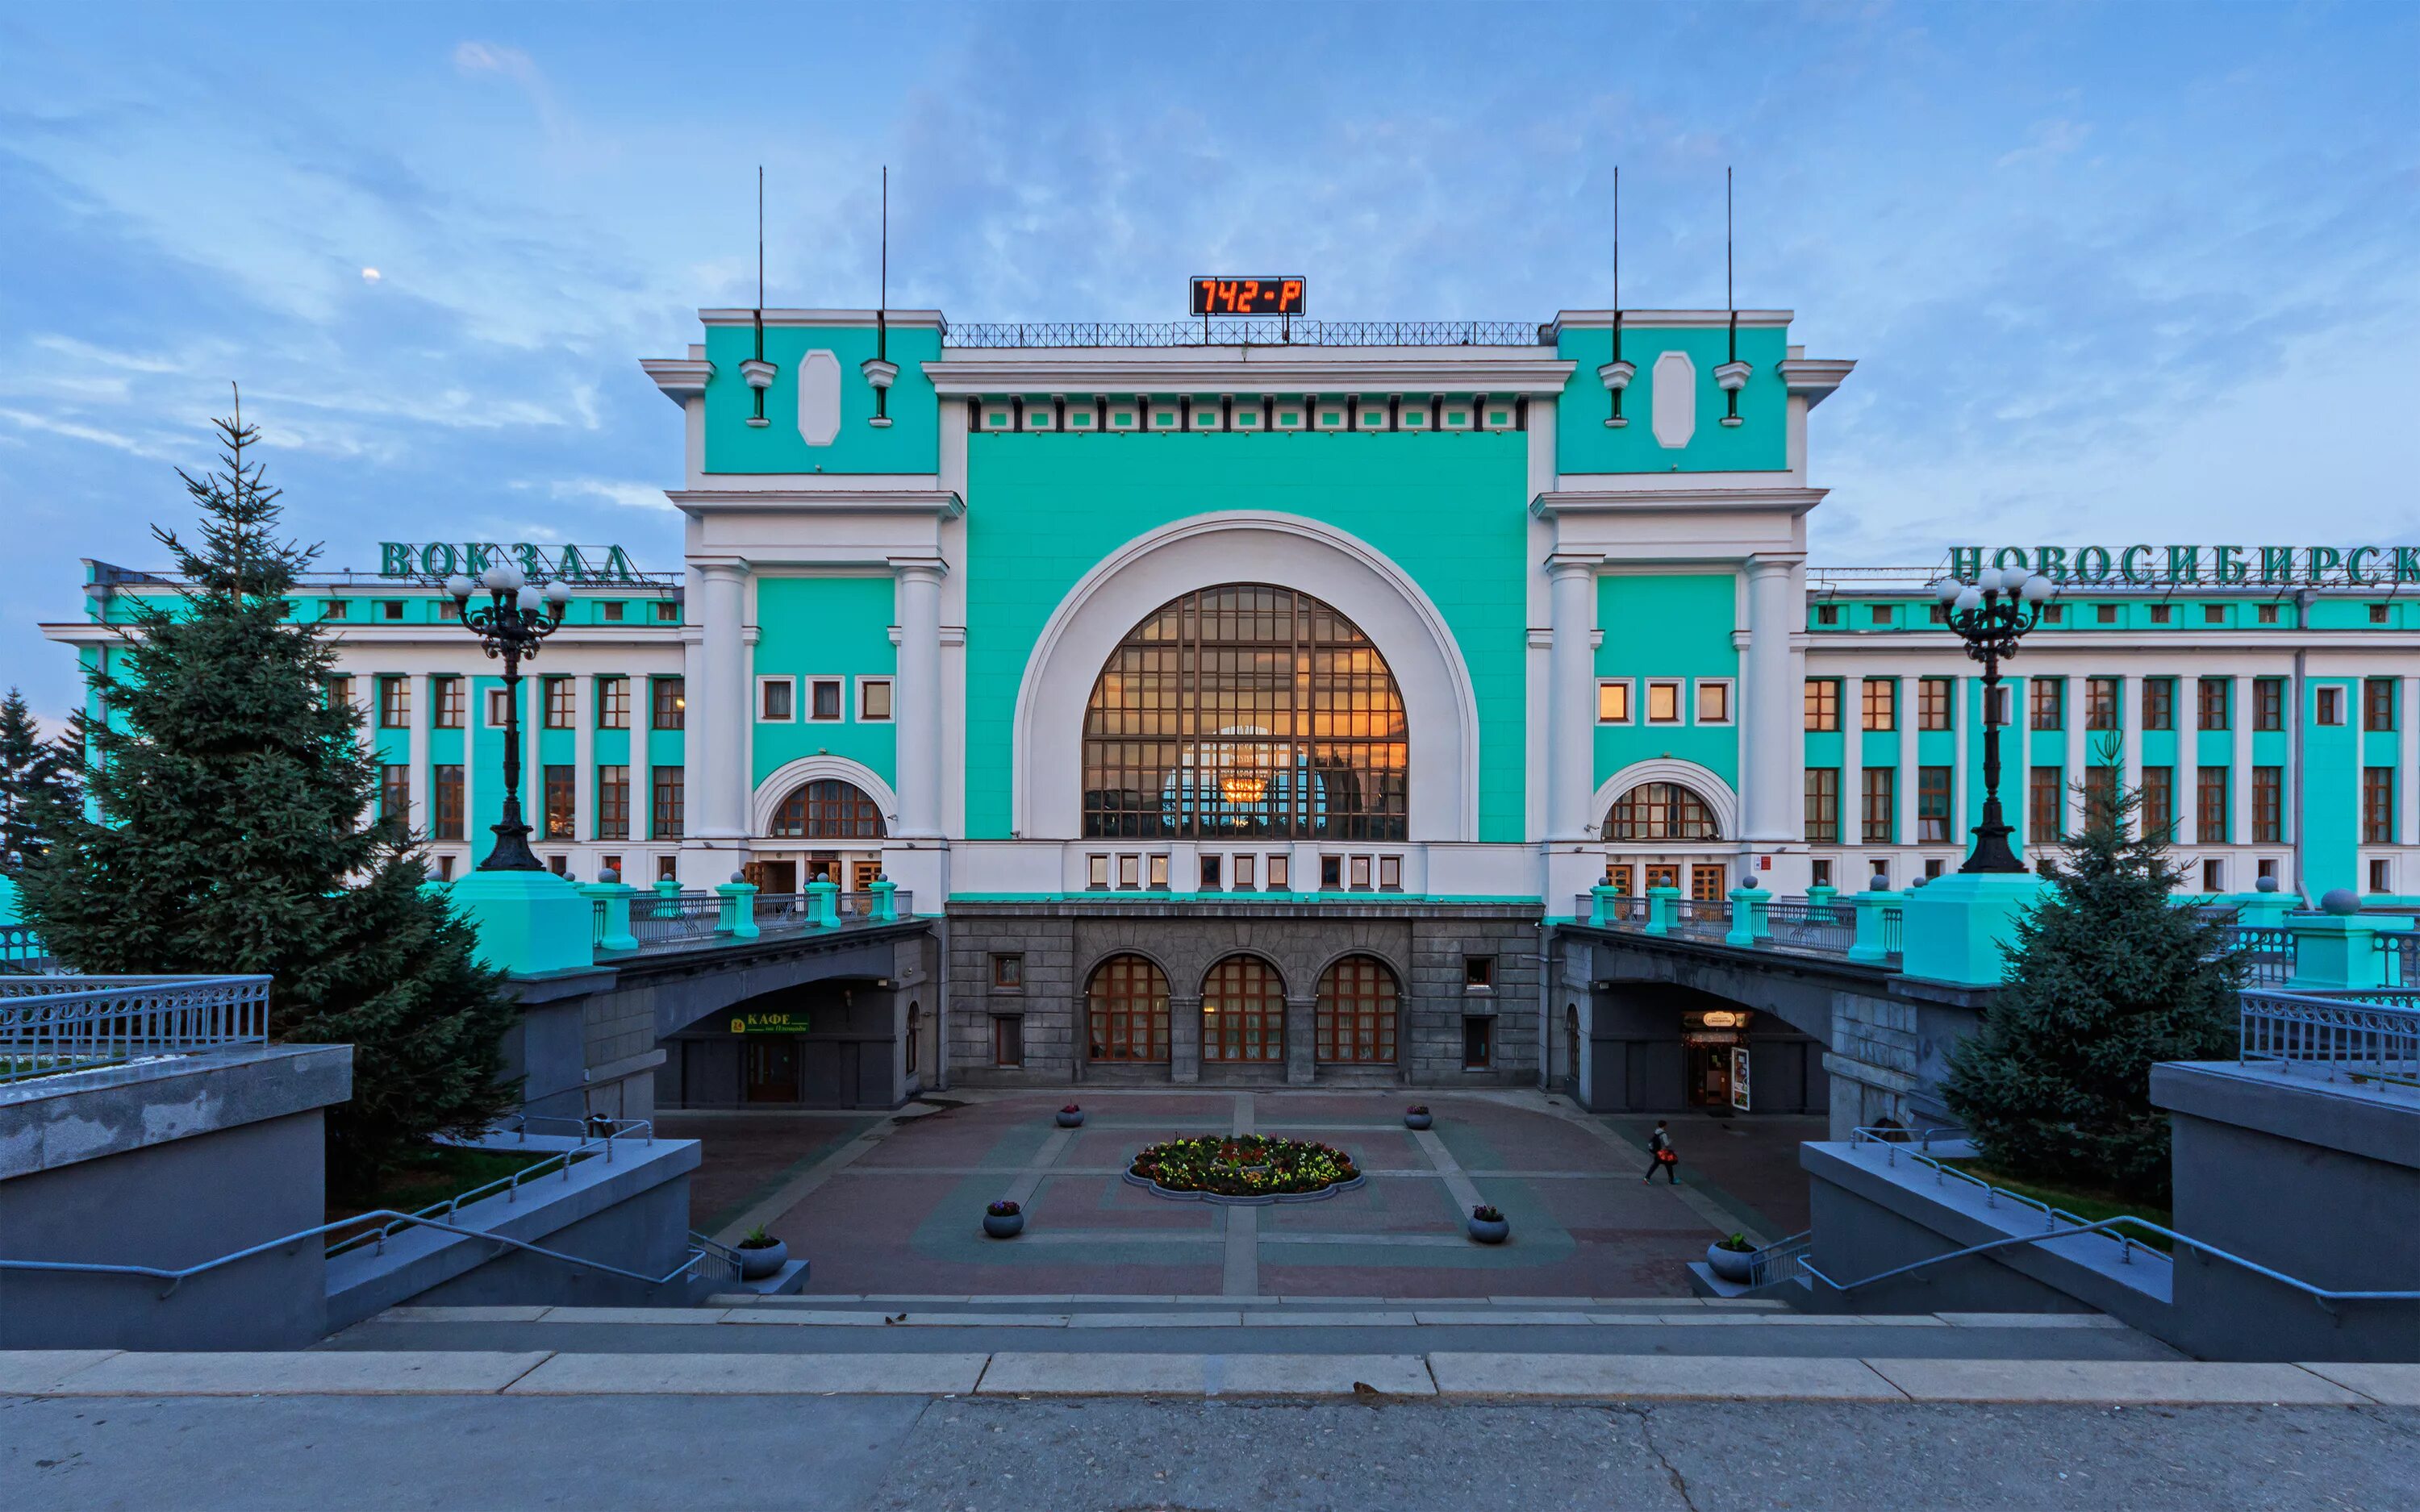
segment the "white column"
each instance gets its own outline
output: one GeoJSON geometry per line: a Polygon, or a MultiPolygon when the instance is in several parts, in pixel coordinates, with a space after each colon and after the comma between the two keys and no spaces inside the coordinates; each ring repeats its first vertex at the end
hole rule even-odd
{"type": "MultiPolygon", "coordinates": [[[[595,765],[594,731],[598,705],[597,678],[592,674],[578,675],[573,682],[575,841],[592,840],[599,833],[595,765]]],[[[586,873],[593,876],[593,865],[586,873]]]]}
{"type": "Polygon", "coordinates": [[[1979,700],[1972,716],[1968,712],[1965,694],[1976,680],[1967,674],[1951,676],[1950,697],[1953,737],[1953,773],[1950,825],[1951,838],[1961,853],[1960,864],[1973,842],[1971,828],[1980,818],[1969,819],[1969,808],[1980,779],[1969,766],[1980,746],[1979,728],[1984,713],[1979,700]]]}
{"type": "MultiPolygon", "coordinates": [[[[1842,739],[1839,795],[1841,845],[1852,852],[1860,852],[1866,843],[1864,838],[1862,674],[1852,671],[1840,676],[1839,718],[1842,739]]],[[[1856,856],[1854,874],[1840,879],[1841,885],[1864,891],[1870,872],[1870,859],[1861,854],[1856,856]]],[[[1894,885],[1904,881],[1894,873],[1894,885]]]]}
{"type": "Polygon", "coordinates": [[[1913,672],[1900,679],[1895,722],[1897,731],[1896,825],[1902,844],[1913,846],[1919,843],[1918,792],[1920,784],[1919,754],[1916,728],[1921,690],[1920,677],[1913,672]]]}
{"type": "Polygon", "coordinates": [[[941,585],[945,566],[938,558],[892,560],[896,575],[900,635],[894,716],[897,720],[895,771],[900,810],[897,836],[904,839],[935,839],[943,836],[941,792],[942,700],[940,641],[941,585]]]}
{"type": "MultiPolygon", "coordinates": [[[[2118,678],[2118,735],[2121,742],[2122,761],[2121,788],[2138,791],[2142,783],[2141,698],[2141,679],[2138,674],[2125,673],[2118,678]]],[[[2141,834],[2139,811],[2136,824],[2130,833],[2141,834]]]]}
{"type": "MultiPolygon", "coordinates": [[[[2400,678],[2396,710],[2398,751],[2397,784],[2397,822],[2396,835],[2398,845],[2409,848],[2420,843],[2420,676],[2400,678]]],[[[2407,866],[2397,865],[2397,889],[2407,893],[2413,890],[2414,879],[2406,874],[2407,866]]]]}
{"type": "MultiPolygon", "coordinates": [[[[2248,845],[2253,840],[2254,814],[2252,810],[2253,733],[2254,712],[2251,705],[2252,679],[2240,674],[2228,677],[2228,714],[2232,748],[2229,778],[2230,840],[2236,845],[2248,845]]],[[[2236,891],[2249,890],[2254,879],[2250,876],[2235,876],[2230,870],[2230,881],[2236,891]]]]}
{"type": "Polygon", "coordinates": [[[2080,787],[2085,781],[2089,750],[2086,723],[2087,682],[2082,675],[2066,675],[2062,687],[2062,717],[2065,735],[2065,757],[2063,778],[2066,787],[2062,799],[2065,834],[2071,837],[2081,834],[2086,821],[2086,802],[2080,787]]]}
{"type": "Polygon", "coordinates": [[[1576,841],[1585,839],[1593,792],[1593,741],[1595,718],[1594,657],[1590,643],[1595,619],[1597,557],[1558,555],[1547,562],[1550,599],[1545,820],[1549,841],[1576,841]]]}
{"type": "Polygon", "coordinates": [[[1745,837],[1752,846],[1770,848],[1800,838],[1793,807],[1801,798],[1792,793],[1792,777],[1802,766],[1803,687],[1791,676],[1792,637],[1802,626],[1805,598],[1793,587],[1794,561],[1758,556],[1747,563],[1749,638],[1746,658],[1746,692],[1739,749],[1743,782],[1745,837]]]}
{"type": "MultiPolygon", "coordinates": [[[[2196,675],[2178,673],[2175,678],[2175,695],[2172,699],[2172,723],[2176,729],[2177,749],[2174,775],[2177,819],[2174,840],[2178,844],[2195,844],[2205,841],[2199,827],[2198,791],[2199,680],[2196,675]]],[[[2199,887],[2197,867],[2188,882],[2189,887],[2199,887]]]]}
{"type": "Polygon", "coordinates": [[[2004,820],[2012,826],[2011,846],[2021,854],[2034,842],[2027,802],[2029,775],[2030,696],[2029,679],[2022,674],[2004,677],[2009,719],[2002,728],[2002,767],[2000,795],[2004,820]]]}
{"type": "Polygon", "coordinates": [[[750,713],[746,684],[748,656],[744,634],[745,569],[734,563],[701,566],[702,590],[700,666],[702,686],[690,685],[685,729],[690,786],[691,833],[718,849],[734,850],[745,840],[744,733],[750,713]]]}
{"type": "Polygon", "coordinates": [[[435,713],[431,703],[430,676],[426,673],[411,673],[408,691],[410,715],[409,742],[410,792],[409,821],[415,833],[427,835],[433,816],[433,776],[429,757],[429,729],[435,713]]]}

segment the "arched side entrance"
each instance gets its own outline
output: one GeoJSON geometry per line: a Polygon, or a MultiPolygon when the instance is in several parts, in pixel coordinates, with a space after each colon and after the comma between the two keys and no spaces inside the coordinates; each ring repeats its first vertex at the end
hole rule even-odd
{"type": "Polygon", "coordinates": [[[1169,980],[1159,965],[1142,956],[1128,953],[1112,956],[1094,968],[1086,987],[1088,1058],[1094,1063],[1119,1064],[1167,1063],[1170,1059],[1171,1011],[1169,980]]]}
{"type": "Polygon", "coordinates": [[[1606,857],[1605,882],[1623,896],[1643,896],[1653,887],[1672,887],[1693,900],[1720,903],[1740,879],[1735,872],[1739,814],[1737,795],[1714,772],[1698,764],[1664,758],[1636,764],[1617,773],[1599,791],[1595,804],[1606,857]]]}
{"type": "Polygon", "coordinates": [[[1232,955],[1213,965],[1203,980],[1202,994],[1202,1058],[1204,1063],[1282,1064],[1285,1057],[1285,1006],[1283,982],[1274,968],[1256,955],[1232,955]]]}
{"type": "Polygon", "coordinates": [[[1393,971],[1374,956],[1348,955],[1328,965],[1319,980],[1315,1010],[1315,1062],[1326,1064],[1392,1066],[1397,1062],[1401,992],[1393,971]]]}
{"type": "Polygon", "coordinates": [[[863,894],[881,872],[880,851],[896,808],[895,799],[872,771],[859,764],[819,756],[787,764],[760,785],[754,796],[754,839],[744,874],[767,895],[797,895],[807,883],[827,877],[847,894],[863,894]]]}

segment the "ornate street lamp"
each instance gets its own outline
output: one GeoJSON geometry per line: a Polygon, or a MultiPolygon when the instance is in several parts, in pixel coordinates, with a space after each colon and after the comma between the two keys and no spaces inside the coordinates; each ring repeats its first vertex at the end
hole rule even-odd
{"type": "Polygon", "coordinates": [[[542,590],[529,583],[520,570],[507,562],[490,564],[476,582],[458,573],[443,585],[455,600],[458,621],[480,640],[487,656],[504,659],[507,706],[504,753],[504,799],[500,823],[492,827],[498,842],[476,869],[481,872],[546,871],[528,844],[531,829],[522,817],[519,793],[521,765],[518,694],[520,660],[536,656],[542,641],[560,628],[570,594],[564,581],[552,581],[542,590]],[[476,587],[487,589],[491,603],[474,609],[470,604],[476,587]]]}
{"type": "Polygon", "coordinates": [[[2043,603],[2056,592],[2049,578],[2015,566],[1981,572],[1977,583],[1965,583],[1949,577],[1933,584],[1937,599],[1946,609],[1948,627],[1962,640],[1968,656],[1983,664],[1986,798],[1974,849],[1960,871],[1969,873],[2020,873],[2027,871],[2008,842],[2012,827],[2005,822],[1998,791],[2001,773],[1997,689],[2000,660],[2015,655],[2021,638],[2040,622],[2043,603]]]}

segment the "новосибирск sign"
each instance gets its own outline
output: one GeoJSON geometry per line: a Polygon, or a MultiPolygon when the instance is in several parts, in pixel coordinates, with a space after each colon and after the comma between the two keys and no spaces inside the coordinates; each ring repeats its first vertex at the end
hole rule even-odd
{"type": "Polygon", "coordinates": [[[458,573],[475,578],[495,562],[511,561],[533,581],[562,580],[569,582],[637,582],[640,578],[621,546],[545,546],[522,542],[508,547],[491,543],[384,543],[380,544],[380,577],[398,579],[442,579],[458,573]]]}
{"type": "Polygon", "coordinates": [[[1970,582],[1985,568],[2025,567],[2062,583],[2161,586],[2183,584],[2220,586],[2367,586],[2420,582],[2420,546],[2302,547],[2178,546],[2133,545],[2122,547],[1951,547],[1949,575],[1970,582]]]}

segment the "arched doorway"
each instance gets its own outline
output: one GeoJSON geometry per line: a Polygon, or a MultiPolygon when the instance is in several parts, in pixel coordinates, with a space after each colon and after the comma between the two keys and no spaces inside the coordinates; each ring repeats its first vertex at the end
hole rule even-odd
{"type": "Polygon", "coordinates": [[[1094,685],[1083,718],[1081,832],[1086,838],[1326,839],[1399,842],[1407,837],[1410,741],[1402,696],[1382,656],[1358,627],[1329,605],[1306,594],[1267,584],[1236,583],[1195,590],[1168,602],[1133,627],[1110,654],[1094,685]]]}
{"type": "Polygon", "coordinates": [[[1159,965],[1140,955],[1125,953],[1109,957],[1094,969],[1086,989],[1088,1056],[1096,1064],[1168,1063],[1170,1057],[1170,986],[1159,965]]]}
{"type": "Polygon", "coordinates": [[[1274,969],[1260,957],[1235,954],[1213,964],[1202,982],[1202,1059],[1205,1062],[1282,1063],[1285,1052],[1283,983],[1274,969]]]}
{"type": "Polygon", "coordinates": [[[1677,887],[1692,900],[1718,903],[1727,898],[1731,879],[1723,843],[1725,840],[1718,807],[1695,787],[1683,781],[1658,779],[1638,782],[1624,789],[1612,802],[1600,830],[1606,846],[1606,883],[1624,896],[1640,896],[1656,887],[1677,887]]]}
{"type": "Polygon", "coordinates": [[[1318,980],[1315,1014],[1315,1060],[1326,1064],[1391,1065],[1398,1059],[1399,985],[1393,970],[1373,956],[1349,955],[1330,964],[1318,980]]]}
{"type": "MultiPolygon", "coordinates": [[[[880,872],[879,847],[888,831],[880,805],[861,788],[839,778],[821,778],[799,783],[778,804],[766,825],[767,838],[776,844],[760,844],[745,874],[767,895],[797,895],[806,883],[827,876],[848,895],[863,895],[880,872]],[[782,841],[798,842],[795,848],[779,845],[782,841]]],[[[853,907],[854,899],[844,899],[844,908],[853,907]]]]}

